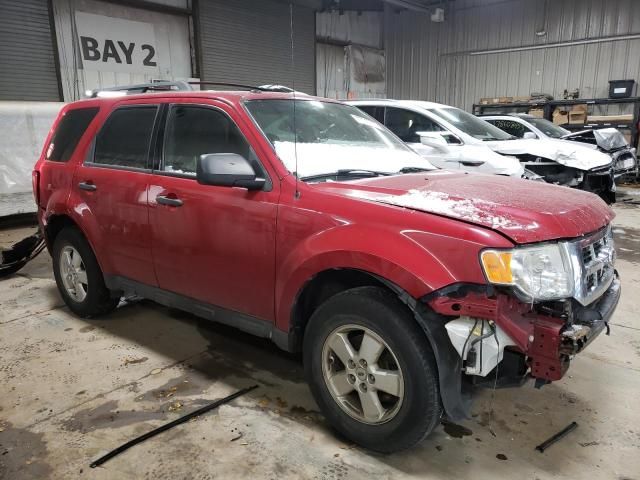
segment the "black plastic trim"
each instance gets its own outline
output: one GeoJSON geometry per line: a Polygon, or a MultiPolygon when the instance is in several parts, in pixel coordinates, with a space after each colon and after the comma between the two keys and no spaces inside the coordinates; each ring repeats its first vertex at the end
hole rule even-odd
{"type": "Polygon", "coordinates": [[[153,286],[141,283],[125,277],[114,275],[105,275],[105,284],[109,290],[119,291],[128,296],[139,296],[169,307],[186,311],[205,319],[227,325],[259,337],[271,339],[279,348],[289,352],[288,332],[283,332],[277,329],[273,323],[259,318],[207,303],[153,286]]]}
{"type": "Polygon", "coordinates": [[[454,283],[429,293],[421,297],[420,302],[427,303],[436,298],[443,297],[460,298],[464,298],[468,293],[473,292],[487,295],[489,297],[495,296],[495,287],[490,284],[480,284],[460,282],[461,283],[454,283]]]}

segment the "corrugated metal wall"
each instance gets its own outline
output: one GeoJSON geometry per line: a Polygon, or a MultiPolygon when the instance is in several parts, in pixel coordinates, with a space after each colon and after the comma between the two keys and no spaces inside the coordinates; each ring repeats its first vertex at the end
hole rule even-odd
{"type": "Polygon", "coordinates": [[[383,12],[378,12],[331,11],[316,13],[316,22],[317,58],[316,57],[317,87],[318,95],[337,99],[358,98],[386,97],[385,68],[385,60],[383,47],[383,12]]]}
{"type": "Polygon", "coordinates": [[[385,13],[385,47],[387,54],[387,88],[390,97],[428,99],[468,109],[482,97],[529,95],[533,92],[545,92],[561,99],[563,90],[579,88],[582,97],[607,97],[609,79],[640,79],[640,39],[609,42],[517,52],[479,55],[468,55],[475,51],[573,41],[619,35],[640,33],[640,9],[636,0],[508,0],[458,0],[448,7],[445,23],[432,23],[427,15],[405,11],[397,14],[388,8],[385,13]],[[544,29],[547,35],[540,37],[535,34],[544,29]]]}
{"type": "Polygon", "coordinates": [[[54,50],[49,18],[48,4],[47,0],[24,0],[20,1],[0,0],[0,100],[10,100],[59,101],[60,96],[54,58],[54,50]]]}
{"type": "Polygon", "coordinates": [[[288,3],[265,0],[200,0],[200,21],[202,48],[201,77],[205,80],[212,81],[242,83],[251,85],[260,84],[280,84],[292,87],[294,80],[296,89],[310,94],[315,94],[315,14],[313,9],[294,5],[294,70],[291,63],[290,12],[288,3]]]}

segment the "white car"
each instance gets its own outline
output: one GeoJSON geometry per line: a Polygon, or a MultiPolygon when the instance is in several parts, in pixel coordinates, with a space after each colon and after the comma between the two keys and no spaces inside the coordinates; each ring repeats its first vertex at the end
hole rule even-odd
{"type": "Polygon", "coordinates": [[[637,174],[638,167],[635,149],[630,146],[620,131],[614,128],[605,128],[597,130],[584,130],[573,133],[561,127],[546,119],[536,117],[526,114],[503,114],[499,115],[484,115],[479,117],[518,138],[557,139],[574,142],[578,142],[587,147],[608,154],[614,162],[614,173],[616,178],[628,174],[637,174]]]}
{"type": "Polygon", "coordinates": [[[423,101],[379,99],[346,101],[359,108],[382,123],[421,155],[440,168],[455,169],[537,179],[556,184],[578,188],[598,194],[608,203],[616,200],[611,157],[587,145],[555,139],[544,140],[529,138],[518,139],[489,123],[457,108],[441,104],[423,101]]]}

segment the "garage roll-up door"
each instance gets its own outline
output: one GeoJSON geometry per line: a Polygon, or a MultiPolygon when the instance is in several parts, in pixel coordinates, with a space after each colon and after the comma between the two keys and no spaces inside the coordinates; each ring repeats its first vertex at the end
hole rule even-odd
{"type": "Polygon", "coordinates": [[[291,86],[294,79],[296,90],[311,94],[315,94],[315,13],[313,9],[294,5],[294,53],[295,72],[291,67],[290,30],[290,8],[288,3],[265,0],[200,0],[200,17],[201,55],[202,59],[201,74],[202,80],[250,84],[248,85],[275,84],[291,86]]]}
{"type": "Polygon", "coordinates": [[[0,100],[56,101],[60,100],[60,95],[54,57],[54,51],[47,0],[24,0],[18,1],[0,0],[0,100]]]}

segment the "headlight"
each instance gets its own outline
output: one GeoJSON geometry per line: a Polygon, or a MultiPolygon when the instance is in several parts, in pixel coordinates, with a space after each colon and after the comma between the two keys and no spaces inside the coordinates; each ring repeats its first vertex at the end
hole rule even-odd
{"type": "Polygon", "coordinates": [[[574,279],[569,255],[562,244],[549,244],[545,245],[515,248],[510,250],[484,250],[481,254],[481,263],[488,281],[493,284],[500,285],[506,285],[514,287],[518,293],[528,301],[539,300],[551,300],[572,297],[574,292],[574,279]]]}

